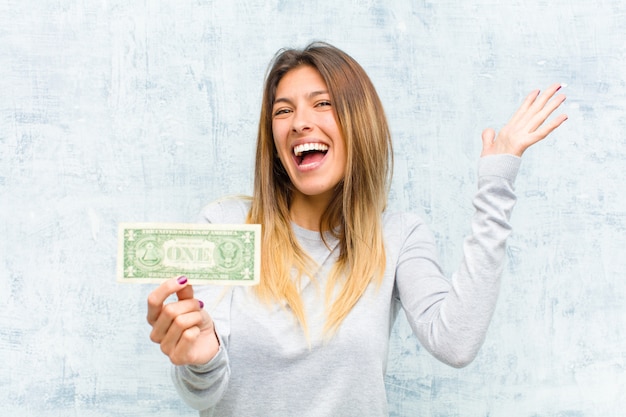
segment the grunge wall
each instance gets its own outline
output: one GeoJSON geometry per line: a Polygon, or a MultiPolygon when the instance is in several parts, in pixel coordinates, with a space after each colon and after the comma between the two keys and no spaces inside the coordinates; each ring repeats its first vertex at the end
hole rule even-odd
{"type": "Polygon", "coordinates": [[[225,194],[250,193],[254,143],[263,75],[273,54],[282,46],[303,46],[313,40],[327,40],[351,54],[367,69],[384,102],[395,140],[396,164],[390,208],[421,213],[437,236],[444,269],[451,274],[459,261],[462,239],[467,232],[482,128],[501,128],[528,92],[558,82],[566,83],[568,121],[549,140],[527,151],[517,183],[518,196],[500,300],[484,347],[475,362],[460,371],[439,364],[420,348],[401,316],[394,331],[386,380],[392,416],[621,416],[624,411],[626,330],[626,174],[626,4],[621,0],[494,1],[490,0],[451,1],[363,0],[303,2],[271,0],[246,1],[10,0],[0,3],[0,359],[0,414],[26,416],[196,416],[179,400],[170,382],[168,361],[149,340],[144,299],[152,287],[115,284],[116,225],[122,221],[193,221],[201,206],[225,194]]]}

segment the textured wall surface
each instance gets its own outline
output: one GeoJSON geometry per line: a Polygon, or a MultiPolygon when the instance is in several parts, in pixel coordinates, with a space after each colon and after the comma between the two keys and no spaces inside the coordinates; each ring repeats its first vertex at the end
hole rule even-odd
{"type": "Polygon", "coordinates": [[[441,365],[420,348],[401,316],[394,331],[386,380],[392,416],[622,416],[626,405],[626,194],[626,6],[623,0],[492,1],[488,0],[451,1],[367,0],[326,1],[4,0],[0,8],[0,416],[195,416],[179,399],[170,384],[168,361],[148,338],[144,299],[152,287],[115,284],[116,225],[121,221],[192,221],[202,205],[224,194],[251,192],[254,141],[264,72],[271,57],[282,46],[302,46],[315,39],[327,40],[350,53],[367,69],[385,104],[395,141],[396,167],[390,206],[418,212],[427,219],[438,239],[444,269],[451,273],[459,261],[462,238],[467,232],[482,128],[502,126],[529,91],[558,82],[566,83],[568,121],[549,140],[527,151],[517,183],[519,202],[515,210],[501,297],[485,345],[476,361],[461,371],[441,365]]]}

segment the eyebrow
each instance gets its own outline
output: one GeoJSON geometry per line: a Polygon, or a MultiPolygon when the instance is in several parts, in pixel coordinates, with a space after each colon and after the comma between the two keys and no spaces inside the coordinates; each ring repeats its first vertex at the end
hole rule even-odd
{"type": "MultiPolygon", "coordinates": [[[[325,90],[320,90],[318,91],[314,91],[308,94],[308,98],[310,99],[320,95],[329,94],[329,92],[325,90]]],[[[274,105],[278,103],[287,103],[292,104],[292,100],[288,98],[284,97],[279,97],[274,100],[274,105]]]]}

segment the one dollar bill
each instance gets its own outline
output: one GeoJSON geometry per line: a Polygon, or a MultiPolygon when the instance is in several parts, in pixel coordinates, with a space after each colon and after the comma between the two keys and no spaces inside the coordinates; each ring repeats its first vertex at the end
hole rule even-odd
{"type": "Polygon", "coordinates": [[[234,225],[212,224],[140,223],[119,223],[118,240],[117,281],[133,283],[160,283],[167,279],[185,275],[191,284],[257,285],[260,279],[260,252],[261,226],[257,224],[240,224],[234,225]]]}

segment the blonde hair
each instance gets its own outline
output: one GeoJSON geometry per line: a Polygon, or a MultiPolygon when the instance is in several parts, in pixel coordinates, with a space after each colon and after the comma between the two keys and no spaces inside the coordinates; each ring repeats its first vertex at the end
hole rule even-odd
{"type": "Polygon", "coordinates": [[[361,66],[346,53],[326,43],[314,43],[301,50],[290,49],[279,51],[272,62],[265,81],[257,143],[253,200],[247,222],[263,224],[261,282],[256,291],[260,298],[267,301],[286,301],[307,335],[308,329],[304,308],[300,295],[300,279],[304,273],[314,279],[310,271],[314,265],[298,243],[291,227],[289,209],[293,186],[277,155],[272,132],[272,109],[278,84],[284,75],[294,68],[305,65],[310,66],[319,72],[327,85],[336,119],[347,148],[347,160],[346,171],[320,221],[320,233],[329,232],[338,239],[339,256],[331,271],[325,290],[327,317],[324,330],[328,334],[334,333],[363,294],[372,280],[381,284],[386,262],[381,216],[386,204],[392,169],[392,147],[389,129],[381,102],[369,78],[361,66]],[[297,272],[296,280],[290,275],[294,266],[297,272]]]}

